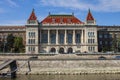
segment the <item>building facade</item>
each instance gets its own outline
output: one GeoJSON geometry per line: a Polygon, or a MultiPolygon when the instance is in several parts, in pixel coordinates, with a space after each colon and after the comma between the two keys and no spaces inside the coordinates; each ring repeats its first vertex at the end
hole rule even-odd
{"type": "Polygon", "coordinates": [[[103,47],[107,46],[108,47],[112,46],[113,40],[114,38],[118,38],[117,34],[118,35],[120,31],[120,27],[118,26],[99,26],[97,25],[95,20],[90,11],[89,9],[86,19],[86,21],[84,22],[75,17],[73,13],[70,15],[58,15],[50,14],[44,19],[40,22],[38,21],[36,16],[34,10],[33,10],[28,20],[27,19],[27,24],[24,26],[8,26],[6,27],[0,26],[0,38],[1,42],[4,38],[5,33],[6,35],[6,36],[10,33],[15,34],[13,35],[18,34],[15,36],[22,36],[22,37],[24,40],[26,52],[28,54],[47,53],[57,53],[55,54],[62,53],[71,53],[90,52],[99,52],[103,50],[103,47]]]}

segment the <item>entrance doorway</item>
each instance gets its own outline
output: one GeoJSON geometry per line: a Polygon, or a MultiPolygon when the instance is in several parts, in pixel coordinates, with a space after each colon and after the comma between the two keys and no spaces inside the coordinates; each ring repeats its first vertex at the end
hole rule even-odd
{"type": "Polygon", "coordinates": [[[64,48],[60,48],[59,51],[59,53],[64,54],[64,48]]]}
{"type": "Polygon", "coordinates": [[[73,53],[73,49],[72,48],[68,48],[68,53],[73,53]]]}
{"type": "Polygon", "coordinates": [[[56,49],[55,48],[51,48],[50,52],[55,53],[56,51],[56,49]]]}

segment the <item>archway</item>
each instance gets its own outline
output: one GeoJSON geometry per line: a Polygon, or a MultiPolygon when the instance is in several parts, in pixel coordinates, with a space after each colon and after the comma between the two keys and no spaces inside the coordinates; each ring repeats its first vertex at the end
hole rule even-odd
{"type": "Polygon", "coordinates": [[[55,48],[51,48],[50,52],[55,53],[56,51],[56,49],[55,48]]]}
{"type": "Polygon", "coordinates": [[[73,49],[72,48],[68,48],[68,53],[73,53],[73,49]]]}
{"type": "Polygon", "coordinates": [[[60,48],[59,51],[59,53],[64,54],[64,48],[60,48]]]}

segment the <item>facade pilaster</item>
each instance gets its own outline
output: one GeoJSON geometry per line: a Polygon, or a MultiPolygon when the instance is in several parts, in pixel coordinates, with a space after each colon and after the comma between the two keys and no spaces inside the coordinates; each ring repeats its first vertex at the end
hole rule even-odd
{"type": "Polygon", "coordinates": [[[75,44],[75,30],[73,30],[73,44],[75,44]]]}
{"type": "Polygon", "coordinates": [[[56,30],[56,44],[58,44],[58,30],[56,30]]]}
{"type": "Polygon", "coordinates": [[[81,30],[81,43],[83,43],[83,30],[81,30]]]}
{"type": "Polygon", "coordinates": [[[68,44],[66,43],[67,35],[67,31],[65,30],[64,42],[64,44],[68,44]]]}
{"type": "Polygon", "coordinates": [[[50,44],[50,30],[48,30],[48,44],[50,44]]]}

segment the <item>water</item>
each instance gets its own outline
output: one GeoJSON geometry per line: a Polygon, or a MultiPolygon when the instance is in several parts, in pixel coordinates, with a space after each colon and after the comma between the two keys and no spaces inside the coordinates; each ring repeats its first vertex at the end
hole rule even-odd
{"type": "Polygon", "coordinates": [[[26,75],[28,76],[24,75],[18,75],[16,79],[12,79],[8,78],[10,79],[6,78],[0,78],[0,80],[120,80],[120,74],[102,74],[98,75],[97,73],[97,75],[93,74],[95,75],[91,74],[89,75],[26,75]]]}

